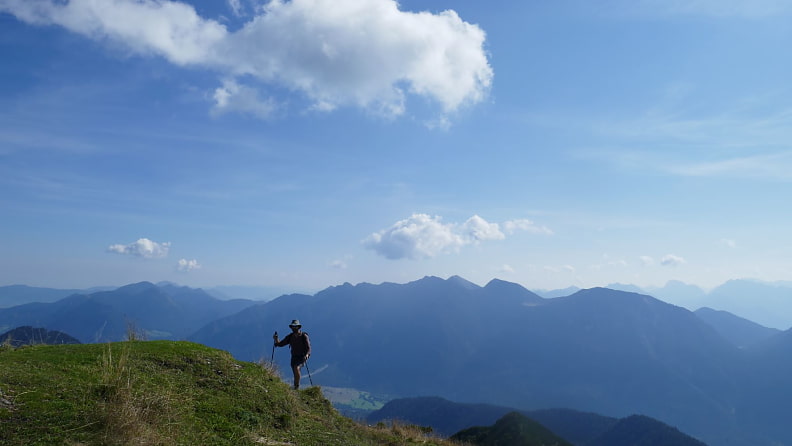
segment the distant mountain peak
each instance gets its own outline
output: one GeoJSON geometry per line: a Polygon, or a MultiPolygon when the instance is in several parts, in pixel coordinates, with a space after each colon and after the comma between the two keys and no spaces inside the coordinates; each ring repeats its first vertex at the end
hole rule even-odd
{"type": "Polygon", "coordinates": [[[480,286],[461,277],[457,275],[455,275],[448,278],[447,282],[457,284],[462,286],[466,288],[475,289],[481,288],[480,286]]]}
{"type": "Polygon", "coordinates": [[[136,293],[143,292],[149,290],[153,288],[159,288],[151,282],[145,281],[135,283],[123,286],[117,289],[120,291],[131,293],[136,293]]]}

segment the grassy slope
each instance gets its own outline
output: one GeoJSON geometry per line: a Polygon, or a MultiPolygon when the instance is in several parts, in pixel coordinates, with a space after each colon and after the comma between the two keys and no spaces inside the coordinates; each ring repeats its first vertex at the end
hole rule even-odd
{"type": "Polygon", "coordinates": [[[272,373],[258,365],[234,360],[228,353],[188,342],[153,341],[104,344],[37,346],[15,349],[0,347],[0,442],[5,445],[92,445],[96,444],[185,445],[285,445],[397,445],[406,444],[451,445],[440,440],[423,437],[412,430],[401,428],[367,428],[339,415],[316,387],[296,392],[272,373]]]}

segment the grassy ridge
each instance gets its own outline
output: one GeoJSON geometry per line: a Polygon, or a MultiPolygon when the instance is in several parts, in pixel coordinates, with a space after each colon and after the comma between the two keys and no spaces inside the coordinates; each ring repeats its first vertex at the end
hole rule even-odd
{"type": "Polygon", "coordinates": [[[0,438],[3,445],[105,445],[286,445],[392,445],[409,444],[448,445],[452,443],[422,436],[415,430],[403,428],[368,428],[339,415],[316,387],[296,392],[270,371],[256,364],[234,360],[228,353],[189,342],[152,341],[78,345],[36,346],[14,349],[6,347],[0,349],[0,438]]]}

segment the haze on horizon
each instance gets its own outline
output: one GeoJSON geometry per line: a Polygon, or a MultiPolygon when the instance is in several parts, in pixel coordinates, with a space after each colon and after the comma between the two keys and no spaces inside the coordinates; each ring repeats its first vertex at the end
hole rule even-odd
{"type": "Polygon", "coordinates": [[[497,7],[475,1],[311,0],[271,1],[147,0],[0,0],[0,283],[69,288],[165,281],[191,286],[256,285],[314,291],[345,282],[408,282],[424,276],[460,276],[481,285],[496,277],[533,289],[586,288],[620,282],[651,288],[675,279],[709,289],[731,279],[792,280],[791,234],[792,134],[792,62],[786,55],[792,45],[792,4],[774,1],[606,1],[508,2],[497,7]]]}

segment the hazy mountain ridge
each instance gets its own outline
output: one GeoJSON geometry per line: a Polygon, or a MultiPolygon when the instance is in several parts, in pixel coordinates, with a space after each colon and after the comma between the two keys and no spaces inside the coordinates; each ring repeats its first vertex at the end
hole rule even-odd
{"type": "Polygon", "coordinates": [[[146,282],[128,285],[111,291],[102,291],[89,294],[75,294],[52,303],[32,303],[0,310],[0,330],[26,325],[39,326],[68,333],[83,342],[114,341],[124,339],[130,327],[145,334],[149,338],[179,339],[187,336],[202,326],[217,318],[235,313],[254,302],[241,300],[221,301],[212,297],[200,290],[166,284],[159,286],[146,282]]]}
{"type": "Polygon", "coordinates": [[[781,330],[765,327],[758,324],[725,311],[712,309],[707,307],[701,307],[693,313],[714,328],[720,335],[727,339],[739,348],[746,348],[773,337],[781,333],[781,330]]]}
{"type": "MultiPolygon", "coordinates": [[[[49,303],[54,302],[74,294],[79,294],[88,292],[87,290],[75,289],[60,289],[40,287],[33,287],[25,285],[10,285],[8,286],[0,286],[0,308],[9,308],[15,306],[31,303],[49,303]]],[[[101,289],[96,289],[93,291],[98,291],[101,289]]]]}
{"type": "MultiPolygon", "coordinates": [[[[782,281],[768,283],[751,279],[738,279],[728,281],[708,291],[696,286],[673,280],[668,282],[662,287],[648,287],[644,288],[629,284],[612,283],[605,288],[651,295],[668,303],[684,307],[692,311],[705,307],[728,312],[770,328],[784,330],[792,327],[792,282],[782,281]]],[[[560,297],[569,295],[576,291],[576,286],[564,289],[554,290],[538,290],[538,294],[544,297],[560,297]]]]}

